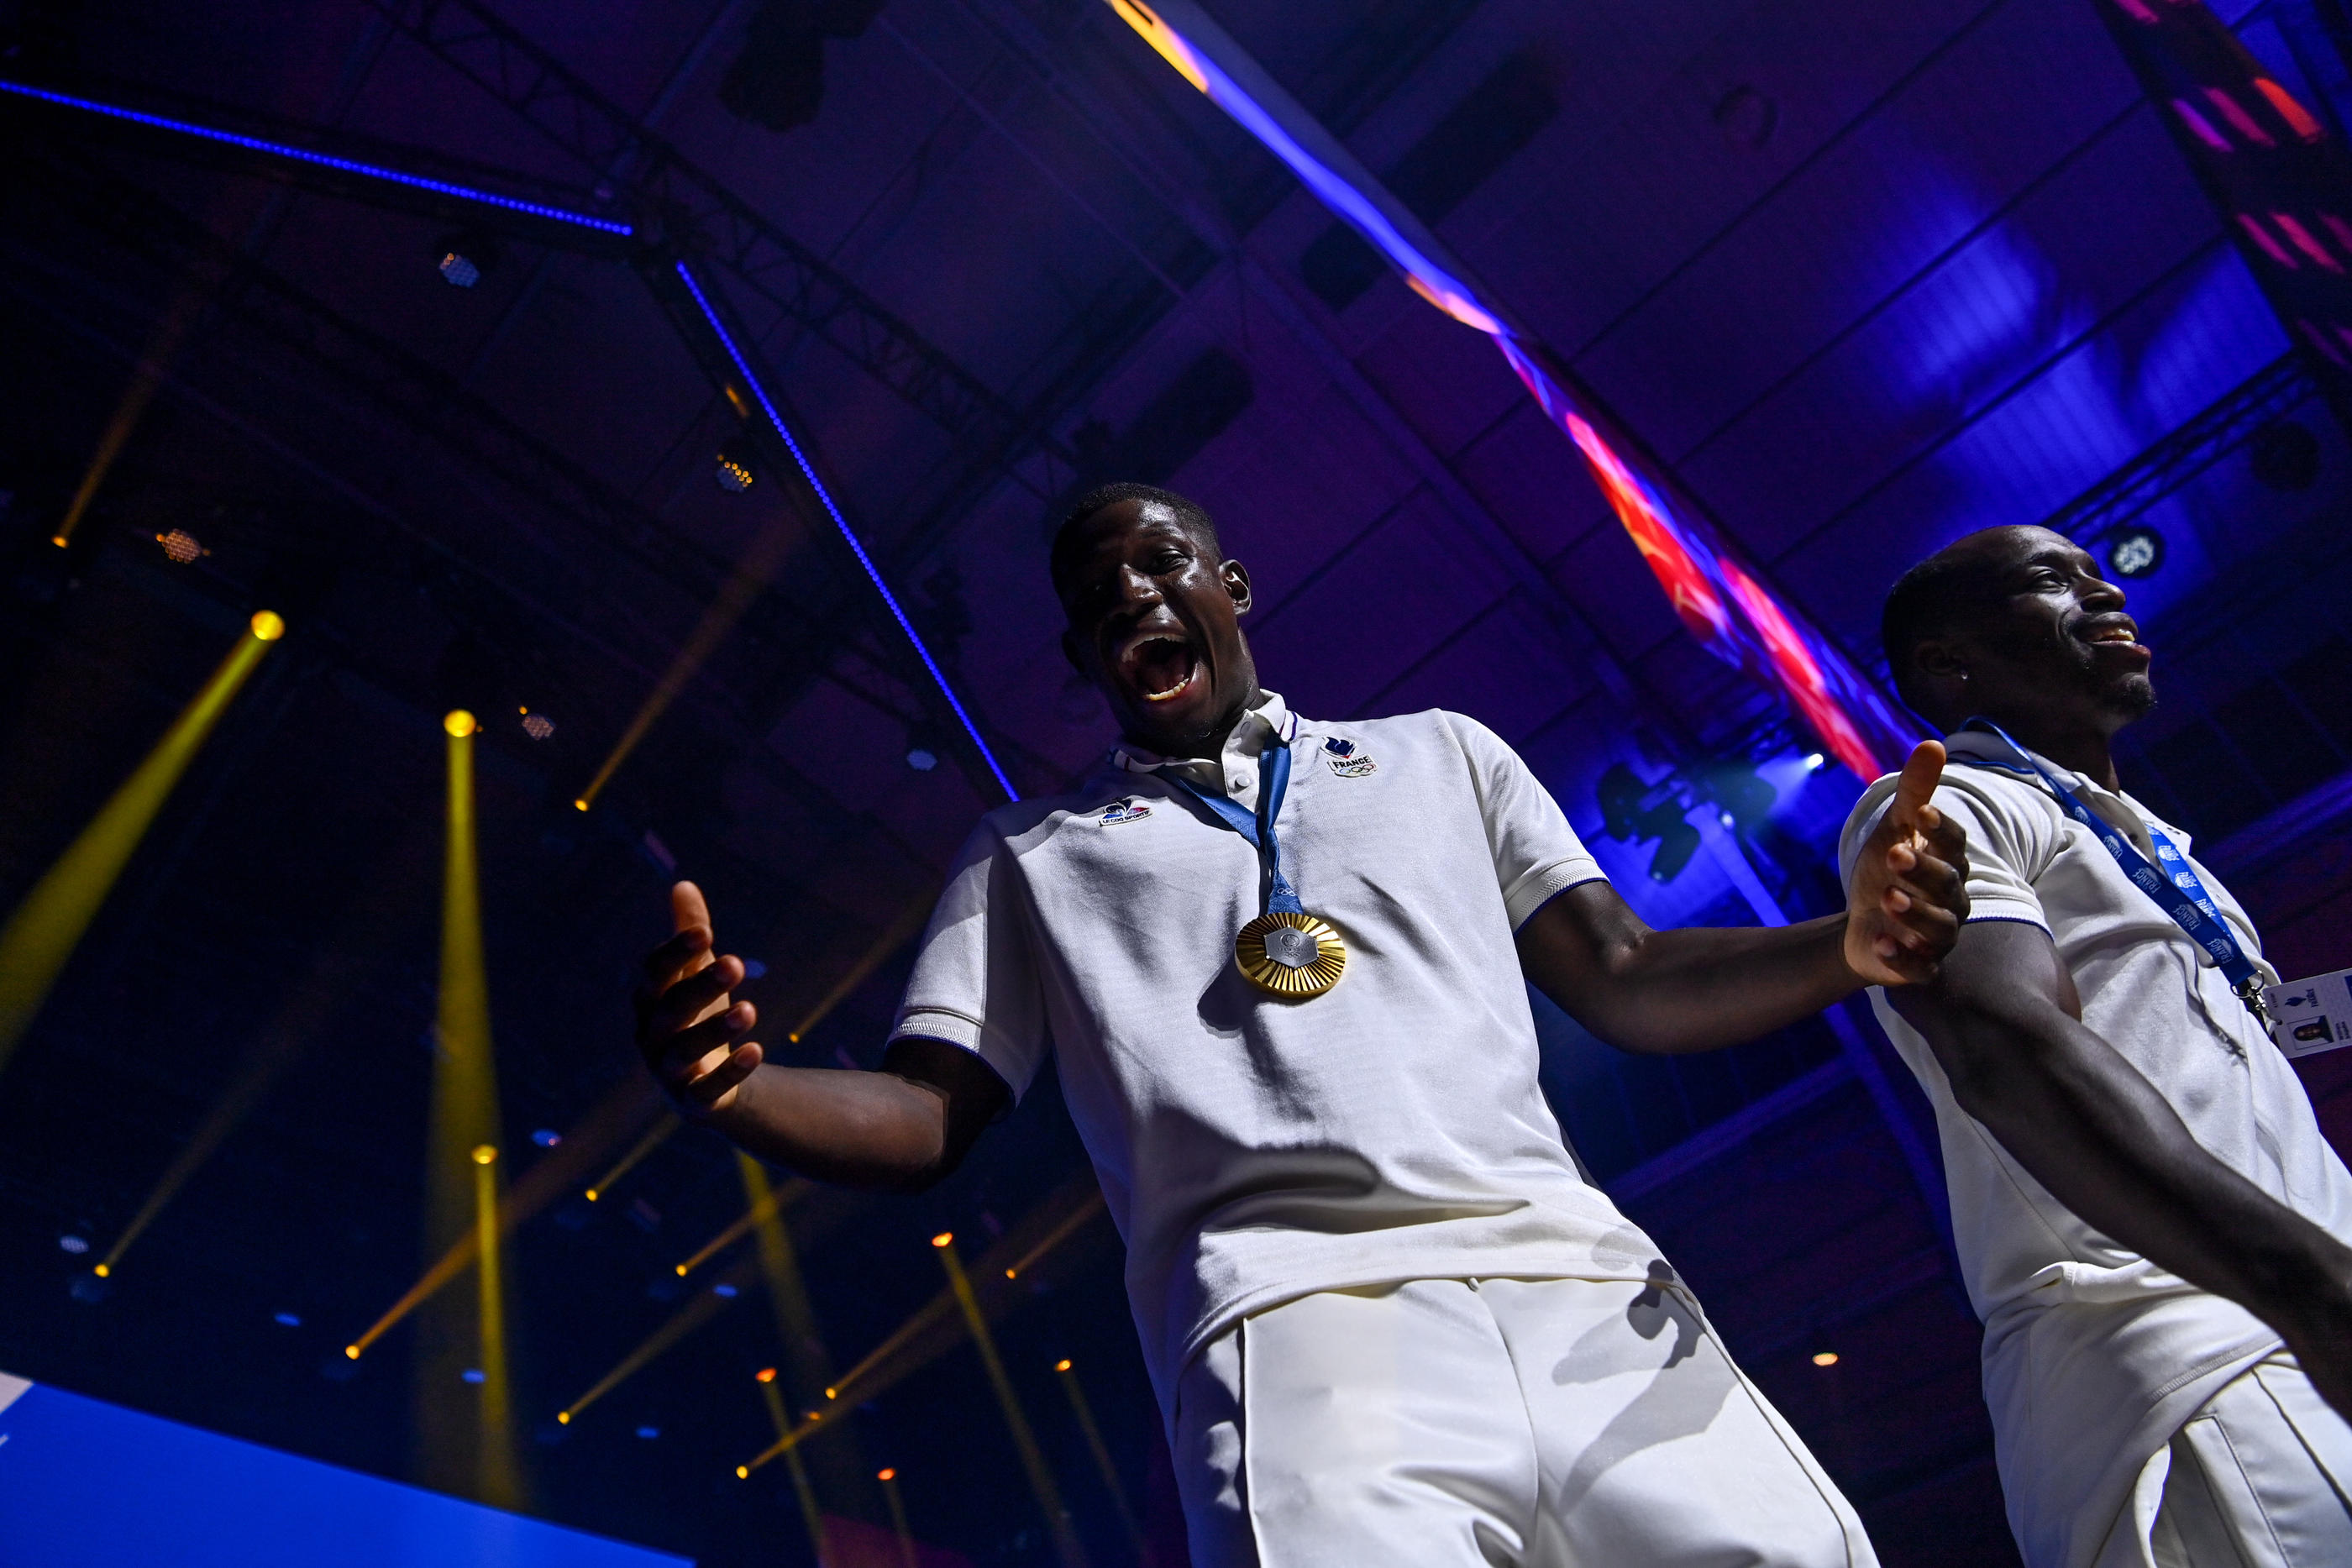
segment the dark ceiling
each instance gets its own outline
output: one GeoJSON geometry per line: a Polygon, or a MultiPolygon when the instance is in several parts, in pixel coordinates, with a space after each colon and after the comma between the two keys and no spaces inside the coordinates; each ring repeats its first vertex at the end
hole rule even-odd
{"type": "MultiPolygon", "coordinates": [[[[292,625],[173,796],[0,1084],[0,1364],[15,1372],[390,1476],[431,1475],[411,1450],[427,1362],[395,1330],[353,1373],[337,1351],[416,1276],[431,1062],[442,824],[440,715],[465,705],[488,719],[479,744],[485,922],[508,1143],[600,1125],[624,1149],[656,1113],[634,1082],[623,1000],[633,956],[658,935],[674,870],[709,889],[723,941],[760,961],[751,992],[779,1025],[818,1017],[786,1055],[871,1062],[902,976],[909,923],[977,813],[1000,799],[831,526],[782,475],[731,495],[713,482],[714,455],[740,433],[675,319],[626,258],[550,246],[527,228],[460,239],[488,264],[471,289],[436,271],[457,227],[414,207],[130,136],[69,111],[14,105],[0,172],[0,893],[13,906],[163,730],[253,610],[292,625]],[[61,1236],[107,1246],[224,1105],[218,1152],[203,1162],[101,1292],[61,1236]],[[668,672],[687,677],[585,814],[572,807],[668,672]],[[47,543],[101,453],[111,454],[69,549],[47,543]],[[184,530],[210,552],[181,563],[156,536],[184,530]]],[[[1521,748],[1654,921],[1753,918],[1723,868],[1705,858],[1664,883],[1648,849],[1603,839],[1594,786],[1610,764],[1758,763],[1782,791],[1752,839],[1776,892],[1795,911],[1822,904],[1826,852],[1856,785],[1787,759],[1811,748],[1774,703],[1681,630],[1580,463],[1479,337],[1380,270],[1314,200],[1094,0],[750,1],[585,7],[500,0],[494,16],[833,272],[943,365],[938,395],[879,373],[840,323],[720,283],[829,486],[1019,789],[1058,787],[1108,742],[1059,646],[1041,558],[1050,507],[1084,479],[1163,480],[1198,496],[1260,591],[1251,632],[1271,682],[1305,712],[1336,718],[1443,705],[1475,715],[1521,748]]],[[[2286,342],[2087,0],[1359,0],[1215,9],[1224,26],[1616,408],[1791,600],[1862,660],[1873,659],[1877,601],[1908,562],[1966,528],[2054,513],[2279,361],[2286,342]]],[[[1717,1258],[1718,1317],[1864,1505],[1890,1563],[1999,1561],[1972,1331],[1937,1240],[1931,1207],[1817,1027],[1675,1071],[1609,1062],[1554,1019],[1548,1085],[1602,1176],[1703,1284],[1717,1258]],[[1740,1236],[1814,1215],[1800,1250],[1879,1287],[1825,1306],[1806,1271],[1738,1255],[1740,1236]],[[1806,1348],[1841,1324],[1874,1322],[1897,1375],[1820,1392],[1806,1348]],[[1708,1129],[1814,1127],[1810,1157],[1689,1176],[1708,1129]]],[[[515,1231],[516,1370],[532,1506],[557,1519],[725,1563],[806,1560],[779,1469],[731,1469],[771,1439],[751,1371],[778,1360],[777,1326],[753,1291],[569,1427],[549,1421],[691,1296],[672,1267],[743,1207],[732,1157],[715,1140],[667,1141],[590,1206],[575,1184],[515,1231]]],[[[2199,467],[2147,513],[2168,545],[2135,602],[2197,656],[2134,758],[2146,794],[2218,836],[2342,771],[2349,464],[2315,401],[2315,468],[2199,467]]],[[[211,121],[302,129],[511,188],[639,190],[652,154],[569,145],[427,46],[436,20],[471,13],[423,0],[160,7],[17,4],[0,71],[211,121]]],[[[923,1198],[795,1209],[796,1237],[827,1352],[839,1364],[877,1343],[940,1287],[928,1237],[1016,1226],[1084,1164],[1049,1084],[986,1142],[969,1170],[923,1198]]],[[[868,1469],[904,1470],[917,1532],[980,1563],[1044,1562],[1044,1539],[975,1360],[947,1355],[812,1448],[826,1508],[878,1520],[868,1469]]],[[[1107,1226],[1079,1230],[999,1332],[1072,1503],[1104,1561],[1128,1551],[1115,1511],[1043,1370],[1076,1358],[1127,1486],[1163,1534],[1171,1505],[1107,1226]]],[[[2288,3],[2221,8],[2284,80],[2326,105],[2288,3]]]]}

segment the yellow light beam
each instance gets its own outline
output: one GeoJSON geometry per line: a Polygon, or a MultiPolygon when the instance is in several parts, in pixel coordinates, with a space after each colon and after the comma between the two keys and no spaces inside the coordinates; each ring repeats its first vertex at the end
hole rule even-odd
{"type": "MultiPolygon", "coordinates": [[[[822,1511],[804,1468],[796,1453],[790,1456],[789,1470],[802,1517],[820,1568],[830,1561],[829,1545],[822,1511]]],[[[789,1429],[790,1424],[781,1396],[772,1377],[762,1377],[758,1383],[772,1423],[780,1437],[789,1429]]]]}
{"type": "MultiPolygon", "coordinates": [[[[536,1163],[507,1191],[500,1203],[500,1235],[509,1235],[578,1181],[581,1172],[591,1167],[649,1107],[657,1093],[644,1073],[632,1072],[605,1094],[572,1130],[564,1134],[552,1153],[536,1163]]],[[[479,1230],[470,1228],[358,1339],[345,1348],[345,1355],[355,1360],[387,1332],[473,1263],[478,1252],[479,1230]]]]}
{"type": "Polygon", "coordinates": [[[226,709],[271,644],[283,637],[285,622],[272,612],[254,614],[247,630],[142,762],[19,904],[0,932],[0,1069],[26,1033],[62,970],[172,789],[226,709]]]}
{"type": "Polygon", "coordinates": [[[878,1479],[882,1484],[898,1548],[901,1568],[919,1568],[918,1554],[898,1487],[897,1471],[894,1466],[878,1471],[878,1479]]]}
{"type": "Polygon", "coordinates": [[[100,441],[50,542],[60,549],[67,545],[165,377],[169,366],[205,298],[200,292],[182,287],[132,371],[131,378],[101,435],[100,441]]]}
{"type": "Polygon", "coordinates": [[[618,1385],[725,1310],[735,1296],[721,1293],[719,1286],[736,1292],[753,1280],[756,1265],[748,1259],[720,1277],[711,1287],[698,1291],[695,1297],[636,1346],[610,1371],[566,1406],[558,1417],[560,1424],[569,1425],[618,1385]]]}
{"type": "Polygon", "coordinates": [[[939,895],[937,887],[926,886],[916,897],[908,901],[887,927],[788,1034],[788,1042],[797,1043],[923,925],[939,895]]]}
{"type": "Polygon", "coordinates": [[[481,1264],[477,1272],[481,1347],[481,1423],[484,1435],[478,1478],[484,1501],[511,1510],[521,1505],[520,1477],[514,1446],[510,1389],[506,1343],[496,1148],[487,1143],[474,1149],[478,1248],[481,1264]]]}
{"type": "MultiPolygon", "coordinates": [[[[961,1343],[965,1334],[952,1291],[942,1291],[825,1391],[828,1398],[851,1406],[875,1397],[961,1343]]],[[[1016,1297],[998,1281],[1014,1259],[1024,1260],[1013,1270],[1022,1273],[1104,1211],[1104,1201],[1090,1175],[1082,1174],[1046,1199],[977,1260],[974,1266],[988,1291],[992,1315],[999,1315],[1016,1297]]],[[[820,1421],[805,1416],[774,1444],[738,1468],[743,1476],[779,1458],[819,1429],[820,1421]]]]}
{"type": "MultiPolygon", "coordinates": [[[[955,1250],[951,1235],[933,1240],[954,1296],[997,1400],[1028,1482],[1045,1518],[1062,1568],[1088,1568],[1088,1559],[1072,1526],[1055,1482],[1039,1448],[995,1347],[988,1324],[955,1250]]],[[[796,1451],[787,1450],[787,1459],[797,1458],[796,1451]]]]}
{"type": "Polygon", "coordinates": [[[747,1173],[743,1179],[751,1202],[748,1210],[680,1264],[674,1266],[676,1274],[683,1278],[757,1227],[774,1218],[814,1189],[814,1184],[797,1177],[780,1189],[770,1189],[764,1171],[751,1157],[738,1151],[739,1161],[748,1161],[757,1178],[747,1173]]]}
{"type": "Polygon", "coordinates": [[[1063,1358],[1055,1367],[1088,1446],[1139,1562],[1144,1555],[1146,1543],[1142,1530],[1129,1504],[1117,1468],[1103,1438],[1090,1404],[1070,1360],[1063,1358]]]}
{"type": "Polygon", "coordinates": [[[426,1257],[437,1256],[471,1233],[478,1288],[469,1322],[462,1299],[438,1301],[427,1324],[426,1352],[415,1362],[416,1439],[427,1482],[451,1488],[464,1484],[464,1456],[470,1453],[473,1494],[494,1506],[514,1509],[522,1503],[508,1382],[497,1184],[499,1114],[479,889],[474,747],[479,727],[471,713],[457,709],[445,716],[446,820],[439,978],[427,1170],[426,1257]],[[452,1362],[478,1373],[481,1396],[469,1411],[454,1406],[446,1378],[452,1362]]]}
{"type": "Polygon", "coordinates": [[[682,1122],[674,1112],[666,1112],[626,1153],[595,1182],[585,1189],[584,1196],[591,1202],[599,1201],[625,1175],[680,1128],[682,1122]]]}
{"type": "Polygon", "coordinates": [[[788,512],[772,513],[651,693],[647,695],[620,738],[574,802],[577,810],[589,810],[606,784],[755,599],[768,587],[798,535],[788,512]]]}

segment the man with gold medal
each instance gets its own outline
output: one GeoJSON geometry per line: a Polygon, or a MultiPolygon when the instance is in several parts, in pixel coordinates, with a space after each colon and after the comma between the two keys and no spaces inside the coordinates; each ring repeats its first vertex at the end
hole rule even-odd
{"type": "Polygon", "coordinates": [[[1078,790],[989,812],[961,852],[919,949],[882,1071],[843,1071],[764,1063],[739,958],[719,954],[702,894],[688,883],[674,891],[675,935],[647,957],[638,1042],[681,1110],[758,1155],[819,1180],[910,1191],[944,1177],[1051,1053],[1127,1250],[1129,1298],[1166,1423],[1197,1565],[1748,1564],[1850,1568],[1875,1561],[1851,1507],[1715,1339],[1696,1301],[1654,1243],[1580,1176],[1539,1091],[1529,983],[1611,1044],[1642,1053],[1706,1051],[1766,1034],[1870,985],[1928,978],[1966,915],[1962,839],[1927,805],[1943,758],[1932,742],[1915,754],[1894,808],[1860,855],[1847,911],[1786,928],[1652,931],[1617,897],[1544,788],[1505,743],[1474,720],[1443,711],[1338,725],[1305,718],[1263,686],[1242,626],[1252,587],[1202,507],[1173,493],[1127,484],[1092,492],[1062,522],[1050,558],[1070,662],[1101,691],[1122,733],[1118,748],[1078,790]]]}

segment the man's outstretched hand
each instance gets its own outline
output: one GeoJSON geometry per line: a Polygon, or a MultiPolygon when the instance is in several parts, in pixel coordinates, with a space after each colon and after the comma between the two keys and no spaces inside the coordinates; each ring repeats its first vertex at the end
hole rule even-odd
{"type": "Polygon", "coordinates": [[[729,992],[746,977],[739,957],[715,955],[715,936],[705,898],[694,883],[679,881],[670,892],[676,934],[647,955],[635,1000],[637,1044],[650,1071],[684,1114],[705,1117],[728,1109],[763,1057],[760,1045],[743,1037],[756,1023],[756,1009],[749,1002],[732,1002],[729,992]]]}
{"type": "Polygon", "coordinates": [[[1952,950],[1969,909],[1965,885],[1968,870],[1964,833],[1929,802],[1940,779],[1947,754],[1939,741],[1919,742],[1906,761],[1890,805],[1855,858],[1843,950],[1847,964],[1865,983],[1895,986],[1932,979],[1943,957],[1952,950]]]}

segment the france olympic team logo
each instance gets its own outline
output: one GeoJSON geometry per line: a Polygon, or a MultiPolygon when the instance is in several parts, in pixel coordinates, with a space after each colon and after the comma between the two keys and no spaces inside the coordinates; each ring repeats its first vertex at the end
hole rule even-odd
{"type": "Polygon", "coordinates": [[[1360,751],[1354,742],[1333,737],[1323,743],[1325,759],[1336,775],[1344,778],[1360,778],[1374,772],[1377,765],[1370,754],[1360,751]]]}

